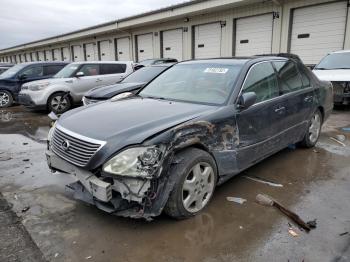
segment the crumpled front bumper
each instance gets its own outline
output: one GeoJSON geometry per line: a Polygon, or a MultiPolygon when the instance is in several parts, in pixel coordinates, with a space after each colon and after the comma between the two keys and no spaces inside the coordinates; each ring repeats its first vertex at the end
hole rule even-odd
{"type": "Polygon", "coordinates": [[[69,174],[76,177],[77,181],[66,186],[70,189],[74,191],[74,198],[95,206],[100,209],[106,212],[125,217],[140,218],[144,218],[149,219],[160,214],[164,203],[161,205],[152,203],[152,200],[158,201],[155,199],[151,199],[147,194],[149,190],[151,182],[149,181],[142,181],[136,178],[132,178],[122,177],[115,179],[108,177],[98,177],[93,173],[78,167],[62,159],[49,149],[46,152],[47,163],[51,170],[69,174]],[[141,193],[143,195],[139,197],[130,191],[141,193]]]}

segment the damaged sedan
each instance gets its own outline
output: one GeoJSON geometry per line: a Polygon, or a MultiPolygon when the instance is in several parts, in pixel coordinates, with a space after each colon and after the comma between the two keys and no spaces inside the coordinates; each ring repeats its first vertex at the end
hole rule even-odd
{"type": "Polygon", "coordinates": [[[208,205],[216,187],[247,168],[292,144],[296,144],[306,147],[314,147],[319,137],[322,124],[329,116],[333,103],[330,83],[320,81],[295,56],[277,55],[245,58],[212,59],[188,61],[177,64],[156,78],[135,95],[118,101],[109,101],[75,109],[63,114],[50,131],[48,140],[47,161],[51,170],[73,175],[78,179],[75,183],[68,185],[74,192],[75,198],[91,204],[107,212],[121,216],[150,219],[159,215],[162,211],[175,218],[185,218],[195,215],[208,205]]]}

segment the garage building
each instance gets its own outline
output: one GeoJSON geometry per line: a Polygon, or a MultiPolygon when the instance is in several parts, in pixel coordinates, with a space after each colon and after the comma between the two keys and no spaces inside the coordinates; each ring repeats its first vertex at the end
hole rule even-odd
{"type": "Polygon", "coordinates": [[[286,52],[298,54],[306,64],[315,64],[329,52],[350,48],[349,0],[194,0],[138,15],[102,24],[65,34],[0,50],[0,61],[18,63],[28,61],[58,61],[127,60],[140,61],[145,59],[167,57],[182,60],[201,58],[241,56],[286,52]]]}

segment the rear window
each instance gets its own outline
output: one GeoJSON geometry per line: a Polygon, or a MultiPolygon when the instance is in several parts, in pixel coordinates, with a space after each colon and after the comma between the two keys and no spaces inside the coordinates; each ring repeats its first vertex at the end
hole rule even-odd
{"type": "Polygon", "coordinates": [[[65,65],[51,65],[47,66],[44,66],[44,75],[54,75],[60,71],[65,65]]]}
{"type": "Polygon", "coordinates": [[[101,64],[100,67],[100,74],[103,75],[108,74],[112,74],[125,73],[126,69],[126,64],[101,64]]]}
{"type": "Polygon", "coordinates": [[[275,66],[278,73],[278,75],[281,81],[282,92],[283,94],[299,90],[303,88],[303,84],[298,70],[294,62],[288,61],[282,61],[280,62],[273,62],[275,66]]]}

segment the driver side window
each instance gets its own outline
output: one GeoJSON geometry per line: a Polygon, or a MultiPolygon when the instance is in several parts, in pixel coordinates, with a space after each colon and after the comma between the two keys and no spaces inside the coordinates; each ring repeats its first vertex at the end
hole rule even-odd
{"type": "Polygon", "coordinates": [[[275,97],[279,96],[279,89],[276,75],[271,63],[269,62],[264,62],[253,66],[249,72],[247,76],[243,86],[242,93],[252,92],[256,92],[257,98],[256,103],[268,100],[275,97]]]}
{"type": "Polygon", "coordinates": [[[27,68],[23,70],[20,74],[21,75],[26,75],[27,78],[38,77],[43,76],[43,67],[41,66],[33,66],[28,68],[27,68]]]}

